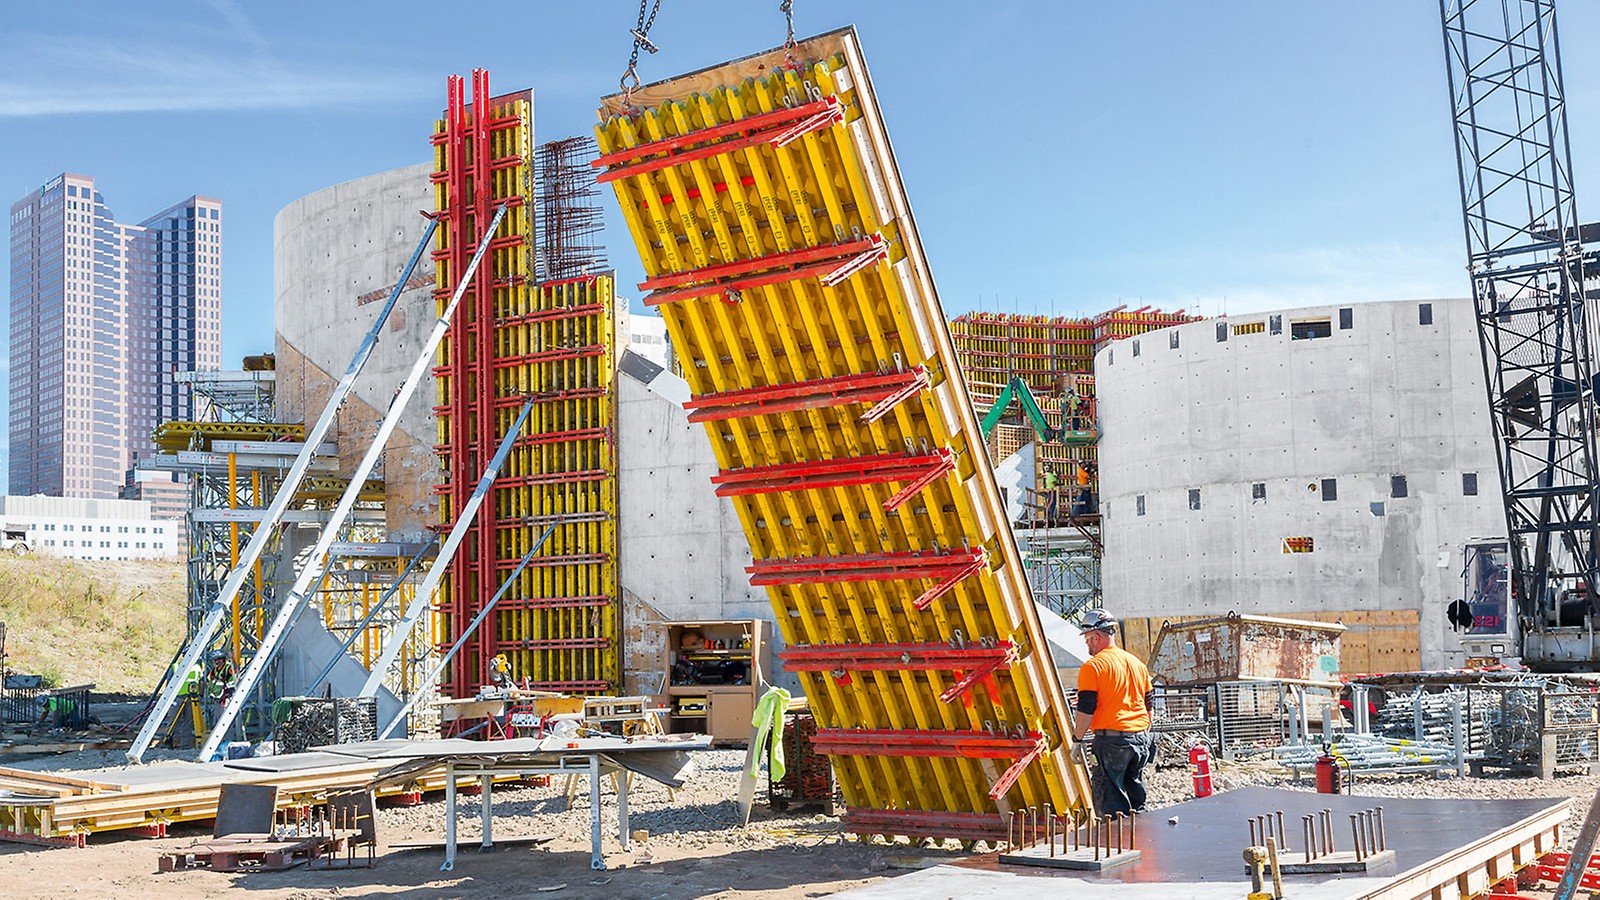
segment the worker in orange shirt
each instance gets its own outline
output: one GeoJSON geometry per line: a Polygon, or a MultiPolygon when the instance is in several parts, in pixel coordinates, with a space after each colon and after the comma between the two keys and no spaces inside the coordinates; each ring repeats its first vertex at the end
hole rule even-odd
{"type": "Polygon", "coordinates": [[[1079,670],[1077,701],[1072,737],[1081,742],[1090,730],[1094,731],[1093,752],[1098,763],[1091,784],[1096,813],[1111,814],[1143,811],[1147,793],[1142,779],[1143,769],[1153,759],[1154,745],[1147,699],[1153,688],[1150,674],[1142,660],[1115,645],[1116,619],[1099,608],[1086,612],[1079,626],[1092,655],[1079,670]]]}

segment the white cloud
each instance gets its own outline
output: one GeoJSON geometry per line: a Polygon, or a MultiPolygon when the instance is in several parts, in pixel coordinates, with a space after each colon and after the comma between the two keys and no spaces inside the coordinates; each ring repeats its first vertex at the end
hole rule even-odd
{"type": "Polygon", "coordinates": [[[1171,310],[1181,308],[1208,315],[1245,313],[1384,300],[1449,298],[1470,296],[1470,284],[1463,264],[1456,266],[1455,257],[1465,255],[1451,244],[1410,245],[1398,243],[1375,243],[1344,246],[1312,247],[1281,251],[1229,254],[1225,266],[1219,266],[1217,258],[1189,253],[1178,255],[1153,254],[1140,260],[1138,269],[1146,284],[1183,285],[1177,288],[1153,287],[1136,299],[1122,299],[1131,306],[1151,305],[1171,310]]]}
{"type": "Polygon", "coordinates": [[[87,113],[301,108],[320,105],[415,97],[429,90],[432,82],[412,74],[311,66],[287,67],[259,48],[259,38],[246,33],[243,41],[251,49],[230,54],[227,47],[208,49],[156,39],[114,41],[83,37],[63,38],[41,34],[12,35],[0,45],[0,55],[8,58],[0,83],[0,118],[87,113]]]}

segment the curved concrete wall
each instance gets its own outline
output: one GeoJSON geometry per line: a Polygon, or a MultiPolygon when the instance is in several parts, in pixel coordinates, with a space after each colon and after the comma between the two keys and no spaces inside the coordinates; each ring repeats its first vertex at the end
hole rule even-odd
{"type": "Polygon", "coordinates": [[[1106,606],[1124,617],[1196,616],[1230,612],[1290,615],[1337,611],[1415,610],[1418,633],[1374,634],[1371,639],[1417,641],[1425,668],[1456,664],[1463,656],[1444,619],[1444,606],[1461,593],[1462,546],[1469,538],[1502,535],[1504,527],[1472,304],[1466,300],[1432,300],[1304,309],[1191,323],[1120,341],[1097,354],[1095,367],[1103,433],[1100,445],[1106,606]],[[1311,553],[1284,553],[1286,537],[1312,537],[1311,553]],[[1478,492],[1467,496],[1463,476],[1476,479],[1478,492]],[[1295,333],[1320,332],[1326,322],[1326,336],[1295,338],[1295,333]]]}
{"type": "MultiPolygon", "coordinates": [[[[431,164],[419,164],[344,182],[304,196],[281,209],[275,220],[275,308],[278,416],[286,421],[314,421],[380,311],[428,225],[418,211],[432,208],[431,164]]],[[[433,262],[426,252],[397,304],[338,421],[337,438],[344,469],[349,472],[370,444],[370,439],[436,321],[433,262]]],[[[389,531],[398,540],[421,540],[426,527],[437,523],[437,502],[431,492],[440,474],[432,447],[438,438],[431,408],[435,402],[435,380],[429,371],[407,407],[383,457],[389,531]]]]}

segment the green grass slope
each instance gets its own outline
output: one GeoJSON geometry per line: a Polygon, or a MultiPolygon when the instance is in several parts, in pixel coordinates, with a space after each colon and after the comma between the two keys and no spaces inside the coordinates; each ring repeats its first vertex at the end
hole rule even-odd
{"type": "Polygon", "coordinates": [[[91,562],[38,557],[8,557],[0,558],[0,619],[7,627],[6,652],[10,672],[43,674],[49,683],[62,686],[93,682],[104,692],[148,693],[154,687],[184,637],[185,566],[178,562],[91,562]]]}

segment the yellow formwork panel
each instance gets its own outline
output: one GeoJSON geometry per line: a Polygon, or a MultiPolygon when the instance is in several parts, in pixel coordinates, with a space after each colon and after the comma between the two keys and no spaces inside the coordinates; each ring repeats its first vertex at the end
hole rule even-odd
{"type": "Polygon", "coordinates": [[[212,440],[235,441],[274,441],[281,440],[300,441],[304,439],[305,428],[304,424],[278,423],[243,423],[187,421],[175,420],[158,424],[152,433],[152,441],[164,452],[173,453],[190,450],[209,451],[212,440]]]}
{"type": "Polygon", "coordinates": [[[723,474],[718,482],[749,485],[731,496],[755,558],[753,583],[765,584],[787,644],[785,667],[798,674],[819,724],[818,745],[831,756],[847,801],[847,831],[988,839],[1004,836],[1006,813],[1029,806],[1080,816],[1090,810],[1086,771],[1070,757],[1070,717],[1005,515],[853,30],[847,29],[672,80],[603,102],[598,136],[606,169],[665,320],[723,474]],[[954,461],[923,479],[873,480],[872,466],[911,457],[954,461]],[[865,476],[795,487],[794,472],[865,462],[865,476]],[[820,278],[797,260],[836,258],[881,238],[886,259],[859,252],[820,278]],[[996,667],[985,681],[969,683],[984,659],[996,667]],[[892,392],[861,387],[885,382],[901,385],[892,392]]]}
{"type": "MultiPolygon", "coordinates": [[[[479,515],[475,533],[456,560],[457,573],[441,584],[437,612],[442,644],[449,644],[489,599],[552,522],[562,521],[453,664],[444,689],[455,696],[469,696],[483,683],[487,661],[503,652],[517,682],[548,690],[610,694],[622,689],[617,542],[614,365],[614,279],[609,273],[537,285],[533,280],[532,106],[523,93],[496,99],[488,138],[487,206],[508,204],[507,215],[483,263],[493,275],[492,320],[482,321],[474,292],[467,293],[436,359],[438,448],[445,471],[469,488],[488,456],[466,450],[466,464],[453,455],[477,444],[493,450],[529,396],[538,400],[479,515]]],[[[448,226],[438,230],[438,296],[441,309],[456,281],[451,262],[453,242],[469,248],[476,241],[456,237],[448,223],[471,203],[479,185],[452,174],[447,121],[436,122],[435,163],[436,208],[448,226]]],[[[455,521],[457,493],[448,483],[441,495],[440,516],[446,527],[455,521]]],[[[466,161],[473,164],[477,145],[469,139],[466,161]]]]}

